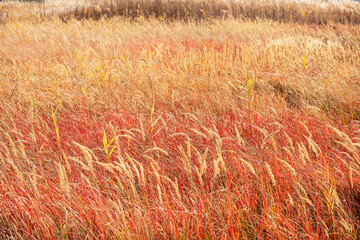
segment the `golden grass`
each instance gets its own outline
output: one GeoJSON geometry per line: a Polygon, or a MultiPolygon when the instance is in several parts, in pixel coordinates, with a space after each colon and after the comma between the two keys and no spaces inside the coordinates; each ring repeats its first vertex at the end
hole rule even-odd
{"type": "Polygon", "coordinates": [[[315,115],[325,111],[328,115],[342,115],[346,118],[359,119],[359,69],[359,41],[357,28],[345,25],[333,25],[326,27],[287,25],[266,21],[249,22],[230,20],[198,25],[178,23],[167,24],[156,21],[137,23],[115,19],[112,21],[80,22],[74,21],[66,25],[56,21],[35,25],[26,22],[12,23],[2,26],[1,37],[2,50],[0,54],[2,61],[2,73],[1,93],[13,101],[19,98],[33,104],[37,102],[50,106],[56,103],[59,109],[80,103],[81,99],[73,97],[77,88],[86,100],[87,106],[95,105],[110,108],[118,102],[127,103],[136,96],[148,103],[146,107],[153,107],[153,94],[157,93],[165,99],[169,96],[177,105],[187,108],[188,101],[177,101],[191,95],[195,92],[204,93],[211,91],[211,95],[204,95],[205,100],[198,107],[207,108],[214,113],[229,101],[241,103],[248,101],[247,92],[243,90],[249,78],[253,78],[254,104],[261,108],[266,107],[266,99],[276,95],[288,106],[295,106],[315,115]],[[302,59],[307,56],[307,70],[303,67],[302,59]],[[147,73],[158,77],[146,78],[147,73]],[[123,96],[115,95],[119,91],[123,91],[123,96]]]}
{"type": "Polygon", "coordinates": [[[43,4],[37,3],[15,3],[11,2],[0,5],[1,21],[6,22],[13,19],[33,19],[41,20],[55,16],[59,16],[63,21],[67,21],[73,18],[80,19],[97,19],[104,17],[122,16],[140,21],[149,18],[156,18],[162,21],[171,21],[177,19],[199,21],[225,18],[248,19],[269,19],[284,22],[304,23],[327,24],[331,23],[360,24],[360,7],[358,3],[346,0],[340,1],[322,1],[318,0],[310,1],[277,0],[267,1],[246,0],[234,1],[212,0],[191,0],[181,1],[159,0],[113,0],[91,1],[82,0],[84,1],[47,1],[43,4]]]}
{"type": "Polygon", "coordinates": [[[136,21],[115,17],[110,19],[62,21],[56,17],[42,22],[20,20],[9,21],[0,28],[0,238],[69,239],[99,238],[144,239],[223,239],[227,238],[262,239],[318,238],[339,239],[359,239],[360,118],[360,40],[357,26],[334,23],[325,25],[284,23],[268,20],[213,19],[207,22],[185,21],[166,22],[160,19],[144,19],[136,21]]]}

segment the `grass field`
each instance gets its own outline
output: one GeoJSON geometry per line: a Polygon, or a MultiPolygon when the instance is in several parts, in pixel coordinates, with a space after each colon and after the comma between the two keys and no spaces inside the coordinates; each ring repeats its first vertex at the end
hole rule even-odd
{"type": "Polygon", "coordinates": [[[258,18],[220,18],[177,20],[168,21],[158,16],[117,16],[92,19],[44,17],[7,18],[0,28],[0,239],[360,239],[360,43],[359,26],[354,22],[344,24],[334,20],[321,25],[304,21],[280,21],[258,18]]]}

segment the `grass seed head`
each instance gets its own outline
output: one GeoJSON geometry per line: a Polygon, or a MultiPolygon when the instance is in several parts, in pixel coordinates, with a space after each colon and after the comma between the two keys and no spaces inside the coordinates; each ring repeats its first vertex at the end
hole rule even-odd
{"type": "Polygon", "coordinates": [[[267,172],[270,179],[271,185],[274,187],[276,187],[276,181],[274,176],[270,167],[267,163],[265,163],[265,167],[266,171],[267,172]]]}

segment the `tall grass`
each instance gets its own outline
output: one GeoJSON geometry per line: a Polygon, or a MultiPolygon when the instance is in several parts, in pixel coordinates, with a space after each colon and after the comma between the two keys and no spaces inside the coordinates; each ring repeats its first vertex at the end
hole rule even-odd
{"type": "Polygon", "coordinates": [[[174,1],[170,0],[116,0],[108,1],[104,1],[56,2],[50,1],[44,4],[23,3],[9,4],[13,7],[4,7],[0,10],[2,22],[6,22],[12,17],[16,17],[20,18],[25,16],[37,19],[44,19],[55,16],[59,16],[63,21],[67,21],[72,18],[79,19],[97,19],[104,17],[122,16],[138,20],[144,18],[155,18],[165,21],[177,20],[175,19],[196,21],[209,20],[216,18],[257,19],[269,19],[282,22],[326,24],[332,23],[355,24],[360,24],[360,4],[352,1],[292,1],[284,0],[262,1],[251,0],[237,1],[226,1],[212,0],[208,1],[198,0],[174,1]]]}
{"type": "Polygon", "coordinates": [[[12,21],[0,27],[0,238],[55,239],[270,239],[359,239],[360,174],[359,49],[358,26],[331,24],[326,26],[290,24],[267,20],[215,20],[203,23],[176,21],[167,24],[158,19],[133,21],[115,17],[111,19],[80,21],[73,19],[65,23],[57,18],[42,22],[12,21]]]}

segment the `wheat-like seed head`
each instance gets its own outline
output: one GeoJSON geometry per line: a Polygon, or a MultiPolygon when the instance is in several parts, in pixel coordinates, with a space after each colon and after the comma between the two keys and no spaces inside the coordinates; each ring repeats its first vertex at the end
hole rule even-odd
{"type": "Polygon", "coordinates": [[[281,131],[279,130],[277,130],[267,135],[262,142],[261,147],[261,149],[263,149],[266,143],[269,139],[273,139],[271,138],[279,132],[281,131]]]}
{"type": "Polygon", "coordinates": [[[308,198],[306,197],[301,197],[300,199],[304,200],[305,202],[315,209],[313,202],[308,198]]]}
{"type": "Polygon", "coordinates": [[[25,150],[25,147],[22,141],[19,142],[19,147],[21,155],[21,157],[27,161],[27,163],[31,164],[31,162],[28,158],[25,150]]]}
{"type": "Polygon", "coordinates": [[[191,145],[191,149],[194,151],[196,156],[199,163],[201,164],[202,158],[201,154],[200,153],[195,146],[191,145]]]}
{"type": "Polygon", "coordinates": [[[19,157],[18,156],[18,155],[15,144],[14,143],[12,140],[12,139],[8,133],[1,128],[0,127],[0,131],[4,134],[8,141],[11,147],[11,150],[15,158],[19,157]]]}
{"type": "Polygon", "coordinates": [[[349,180],[351,189],[355,188],[354,187],[353,176],[353,171],[351,165],[349,165],[349,180]]]}
{"type": "Polygon", "coordinates": [[[215,179],[220,173],[219,163],[220,159],[214,159],[213,164],[214,162],[214,170],[213,179],[215,179]]]}
{"type": "Polygon", "coordinates": [[[0,159],[3,165],[5,166],[6,164],[3,154],[0,152],[0,159]]]}
{"type": "Polygon", "coordinates": [[[154,148],[149,149],[144,152],[145,154],[150,152],[154,152],[155,151],[163,153],[166,157],[167,156],[170,154],[168,152],[161,148],[156,147],[152,147],[154,148]]]}
{"type": "Polygon", "coordinates": [[[124,170],[128,171],[126,173],[127,177],[128,175],[129,180],[133,182],[134,180],[134,175],[132,169],[128,163],[124,163],[126,164],[123,164],[124,168],[124,170]]]}
{"type": "Polygon", "coordinates": [[[156,168],[153,163],[150,163],[151,167],[153,170],[158,182],[160,181],[160,176],[156,168]]]}
{"type": "Polygon", "coordinates": [[[187,155],[188,161],[191,157],[191,141],[190,140],[192,139],[188,138],[186,142],[187,148],[187,155]]]}
{"type": "Polygon", "coordinates": [[[292,151],[294,151],[294,149],[290,147],[291,149],[290,151],[289,147],[282,147],[282,149],[286,151],[288,155],[293,157],[294,156],[292,151]]]}
{"type": "MultiPolygon", "coordinates": [[[[191,167],[190,162],[188,156],[185,152],[182,146],[179,146],[179,149],[182,155],[182,158],[181,158],[184,165],[186,171],[189,176],[191,176],[191,167]]],[[[190,147],[189,148],[190,150],[190,147]]]]}
{"type": "Polygon", "coordinates": [[[242,158],[239,158],[241,162],[245,165],[248,170],[250,170],[251,173],[255,176],[257,176],[255,170],[251,164],[242,158]]]}
{"type": "Polygon", "coordinates": [[[292,140],[288,134],[284,131],[283,132],[286,138],[292,149],[294,149],[293,141],[292,140]]]}
{"type": "Polygon", "coordinates": [[[300,190],[300,192],[297,191],[299,195],[299,197],[304,197],[302,196],[307,197],[307,193],[305,189],[300,183],[300,182],[295,183],[297,184],[297,186],[296,190],[300,190]]]}
{"type": "Polygon", "coordinates": [[[286,167],[294,177],[297,175],[296,171],[290,164],[285,161],[281,159],[277,158],[277,159],[284,167],[285,165],[285,169],[286,167]]]}
{"type": "Polygon", "coordinates": [[[268,131],[266,129],[258,127],[259,126],[254,126],[254,128],[261,132],[264,136],[266,138],[267,135],[268,137],[268,131]]]}
{"type": "Polygon", "coordinates": [[[140,165],[140,170],[141,180],[144,186],[146,184],[146,180],[144,172],[144,168],[142,163],[140,163],[139,167],[140,165]]]}
{"type": "Polygon", "coordinates": [[[312,134],[309,129],[306,125],[306,124],[300,121],[298,121],[304,128],[305,129],[309,136],[310,139],[312,136],[312,134]]]}
{"type": "Polygon", "coordinates": [[[126,152],[125,153],[125,154],[130,162],[132,164],[130,165],[137,169],[137,165],[141,164],[137,161],[137,160],[133,158],[126,152]]]}
{"type": "Polygon", "coordinates": [[[309,161],[310,161],[309,154],[304,145],[302,144],[304,143],[297,143],[298,149],[300,155],[300,159],[303,165],[306,166],[306,160],[309,161]]]}
{"type": "Polygon", "coordinates": [[[71,174],[71,169],[70,164],[68,158],[63,150],[62,153],[63,158],[65,161],[68,172],[71,174]]]}
{"type": "Polygon", "coordinates": [[[203,155],[201,159],[200,166],[201,164],[200,171],[201,175],[203,175],[206,170],[207,166],[206,158],[207,156],[208,150],[209,148],[207,147],[204,154],[203,155]]]}
{"type": "Polygon", "coordinates": [[[344,159],[337,155],[336,158],[342,162],[345,166],[348,166],[349,165],[344,159]]]}
{"type": "Polygon", "coordinates": [[[69,157],[69,159],[81,165],[82,168],[87,171],[91,171],[90,170],[89,166],[88,166],[84,163],[78,159],[74,157],[69,157]]]}
{"type": "Polygon", "coordinates": [[[276,187],[276,181],[274,176],[269,165],[266,163],[265,162],[266,172],[268,173],[271,183],[273,187],[276,187]]]}
{"type": "Polygon", "coordinates": [[[197,166],[195,166],[195,170],[197,174],[198,178],[199,181],[201,186],[203,186],[203,181],[201,171],[200,172],[197,166]]]}
{"type": "Polygon", "coordinates": [[[216,148],[218,156],[218,161],[219,159],[220,167],[223,168],[221,169],[225,171],[226,170],[226,166],[222,155],[221,144],[221,142],[217,140],[216,141],[216,148]]]}
{"type": "Polygon", "coordinates": [[[7,157],[10,157],[10,152],[7,146],[2,142],[0,142],[0,144],[3,148],[7,157]]]}
{"type": "Polygon", "coordinates": [[[161,204],[163,204],[163,201],[161,188],[159,182],[157,183],[158,197],[159,199],[161,204]]]}
{"type": "Polygon", "coordinates": [[[243,138],[241,136],[236,125],[235,126],[235,130],[237,142],[239,146],[245,146],[245,142],[243,138]]]}
{"type": "Polygon", "coordinates": [[[78,143],[74,142],[73,143],[77,146],[78,146],[84,155],[85,157],[85,159],[89,167],[89,171],[90,169],[91,173],[94,173],[93,164],[92,165],[93,159],[92,154],[90,152],[91,150],[84,146],[78,143]]]}
{"type": "Polygon", "coordinates": [[[181,200],[181,196],[178,185],[178,181],[176,177],[175,180],[176,181],[174,181],[169,178],[165,176],[163,177],[170,182],[172,186],[175,190],[176,194],[179,200],[180,198],[181,200]]]}
{"type": "Polygon", "coordinates": [[[204,126],[202,128],[205,130],[209,138],[212,138],[212,135],[211,130],[210,130],[204,126]]]}
{"type": "Polygon", "coordinates": [[[197,135],[205,139],[209,139],[208,138],[205,134],[201,132],[196,129],[192,128],[189,129],[197,135]]]}
{"type": "Polygon", "coordinates": [[[356,146],[347,134],[330,125],[327,125],[327,127],[331,129],[341,140],[343,142],[337,142],[340,144],[345,148],[351,153],[353,154],[355,160],[359,162],[360,162],[360,155],[358,150],[356,147],[356,146]]]}
{"type": "Polygon", "coordinates": [[[140,172],[136,164],[133,164],[132,167],[135,172],[137,178],[140,182],[141,177],[140,176],[140,172]]]}
{"type": "Polygon", "coordinates": [[[67,195],[69,195],[70,190],[69,186],[68,179],[65,168],[64,167],[60,162],[58,165],[59,170],[60,186],[61,189],[66,192],[67,195]]]}
{"type": "Polygon", "coordinates": [[[322,152],[320,148],[316,142],[309,137],[310,138],[306,137],[308,141],[308,143],[310,147],[310,148],[315,154],[318,159],[320,158],[320,155],[322,155],[322,152]]]}
{"type": "Polygon", "coordinates": [[[115,174],[114,168],[115,170],[116,168],[116,166],[114,164],[110,163],[96,162],[97,164],[104,168],[108,171],[114,174],[115,174]]]}
{"type": "Polygon", "coordinates": [[[34,192],[37,194],[35,195],[39,195],[39,193],[37,185],[37,179],[36,168],[33,164],[32,177],[30,177],[30,180],[34,189],[34,192]]]}
{"type": "Polygon", "coordinates": [[[86,182],[88,186],[92,186],[92,184],[88,177],[87,177],[82,173],[80,174],[82,179],[86,182]]]}
{"type": "Polygon", "coordinates": [[[294,202],[292,196],[288,193],[287,192],[288,198],[288,200],[291,205],[294,206],[294,202]]]}

